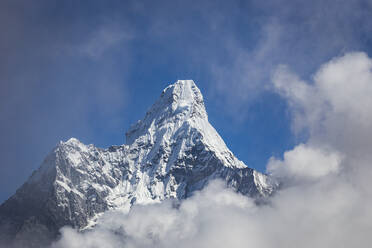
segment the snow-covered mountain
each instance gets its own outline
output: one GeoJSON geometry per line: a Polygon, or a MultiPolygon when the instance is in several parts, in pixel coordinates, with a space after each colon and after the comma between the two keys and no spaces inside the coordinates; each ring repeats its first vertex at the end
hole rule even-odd
{"type": "Polygon", "coordinates": [[[38,247],[55,239],[59,229],[63,226],[68,225],[81,229],[92,227],[99,216],[105,211],[119,208],[128,212],[133,204],[149,204],[171,198],[181,200],[191,195],[194,191],[202,189],[210,180],[218,178],[224,180],[228,186],[245,195],[258,198],[268,197],[278,185],[268,177],[248,167],[236,158],[209,122],[202,95],[192,80],[181,80],[167,87],[142,120],[133,125],[126,134],[126,145],[112,146],[107,149],[98,148],[93,145],[85,145],[74,138],[58,144],[43,162],[41,166],[13,196],[0,206],[0,241],[6,242],[16,239],[18,243],[26,247],[38,247]]]}

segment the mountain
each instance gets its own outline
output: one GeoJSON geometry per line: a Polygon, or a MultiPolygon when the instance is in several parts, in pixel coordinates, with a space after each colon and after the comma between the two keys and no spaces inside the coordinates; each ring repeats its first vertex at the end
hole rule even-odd
{"type": "Polygon", "coordinates": [[[38,170],[18,189],[16,193],[0,206],[0,239],[3,244],[17,243],[20,247],[37,247],[44,246],[57,237],[60,228],[67,225],[80,229],[91,228],[99,216],[105,211],[119,208],[128,212],[133,204],[148,204],[161,201],[168,198],[185,199],[194,192],[203,188],[210,180],[219,178],[225,181],[228,186],[245,195],[259,199],[269,196],[278,185],[267,176],[249,168],[235,157],[209,122],[202,95],[192,80],[181,80],[164,89],[159,98],[148,111],[144,118],[131,127],[126,134],[126,144],[119,146],[112,146],[106,149],[98,148],[93,145],[85,145],[75,138],[59,143],[46,158],[38,170]]]}

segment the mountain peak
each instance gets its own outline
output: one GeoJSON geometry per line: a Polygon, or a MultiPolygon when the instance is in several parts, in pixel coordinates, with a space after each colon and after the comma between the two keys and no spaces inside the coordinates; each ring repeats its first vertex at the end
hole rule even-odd
{"type": "Polygon", "coordinates": [[[85,145],[75,138],[59,143],[46,158],[40,167],[21,188],[17,190],[16,194],[0,206],[0,244],[14,242],[14,246],[5,245],[4,247],[47,247],[58,235],[60,228],[66,225],[83,230],[94,228],[102,213],[112,210],[129,211],[133,205],[150,204],[173,198],[180,200],[187,198],[205,187],[211,180],[218,179],[223,180],[227,186],[242,194],[261,199],[271,194],[279,185],[266,176],[248,167],[234,156],[217,132],[209,122],[201,93],[192,80],[180,80],[164,89],[160,97],[150,109],[144,118],[131,128],[127,134],[127,145],[112,147],[106,149],[98,148],[93,145],[85,145]]]}
{"type": "Polygon", "coordinates": [[[178,118],[185,119],[196,116],[204,119],[208,119],[204,104],[203,97],[199,89],[196,85],[193,80],[179,80],[164,89],[160,97],[150,109],[148,113],[156,112],[160,114],[165,111],[167,113],[167,117],[177,116],[178,118]]]}
{"type": "Polygon", "coordinates": [[[73,137],[64,142],[62,141],[61,140],[60,145],[75,146],[79,146],[83,144],[77,139],[73,137]]]}
{"type": "Polygon", "coordinates": [[[166,122],[181,123],[193,118],[200,118],[208,121],[208,116],[205,107],[203,97],[199,89],[196,85],[193,80],[179,80],[164,89],[158,99],[147,112],[144,118],[131,127],[126,134],[126,143],[130,144],[137,138],[142,135],[152,126],[163,126],[166,122]]]}
{"type": "Polygon", "coordinates": [[[172,84],[168,86],[168,87],[164,89],[158,102],[162,103],[163,106],[170,103],[171,104],[172,112],[175,115],[182,113],[189,116],[193,116],[195,115],[202,118],[208,119],[204,104],[203,97],[199,89],[196,85],[193,80],[179,80],[172,84]]]}

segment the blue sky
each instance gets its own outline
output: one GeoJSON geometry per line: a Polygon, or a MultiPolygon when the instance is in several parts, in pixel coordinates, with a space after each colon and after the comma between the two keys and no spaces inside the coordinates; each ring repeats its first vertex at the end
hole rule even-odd
{"type": "Polygon", "coordinates": [[[268,158],[278,156],[303,140],[307,134],[292,134],[287,103],[272,90],[271,78],[274,70],[281,64],[286,64],[298,75],[308,81],[319,66],[333,57],[352,51],[364,51],[371,57],[372,1],[351,0],[315,1],[257,1],[66,1],[5,1],[0,2],[0,140],[0,201],[7,199],[40,164],[48,152],[61,140],[75,137],[86,143],[92,143],[102,147],[124,143],[124,134],[131,124],[141,118],[167,85],[179,79],[193,79],[203,92],[210,121],[221,135],[232,151],[249,166],[264,172],[268,158]]]}

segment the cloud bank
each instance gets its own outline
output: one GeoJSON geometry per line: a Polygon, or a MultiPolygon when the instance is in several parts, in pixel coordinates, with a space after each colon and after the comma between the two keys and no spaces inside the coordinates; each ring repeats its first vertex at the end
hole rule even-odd
{"type": "Polygon", "coordinates": [[[118,211],[109,212],[103,215],[95,229],[84,233],[80,233],[68,227],[62,228],[62,238],[52,246],[56,248],[75,247],[162,247],[258,247],[262,248],[315,247],[367,247],[372,241],[370,233],[372,226],[372,187],[370,179],[372,175],[371,159],[372,136],[371,138],[372,118],[371,98],[372,92],[372,59],[363,53],[349,53],[323,64],[315,74],[311,83],[302,80],[285,66],[280,66],[272,78],[273,90],[286,99],[293,118],[294,132],[306,131],[309,135],[308,141],[284,153],[283,158],[270,158],[267,167],[268,173],[282,181],[283,187],[263,206],[254,205],[253,200],[233,192],[218,181],[210,183],[208,187],[178,205],[171,201],[145,206],[135,205],[128,214],[118,211]]]}

